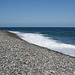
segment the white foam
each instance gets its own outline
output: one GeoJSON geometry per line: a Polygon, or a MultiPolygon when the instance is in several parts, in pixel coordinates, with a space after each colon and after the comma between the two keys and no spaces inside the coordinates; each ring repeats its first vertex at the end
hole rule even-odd
{"type": "Polygon", "coordinates": [[[54,39],[48,37],[44,37],[42,34],[30,33],[24,33],[11,31],[9,32],[16,33],[21,39],[22,37],[22,39],[34,44],[44,47],[57,51],[65,54],[68,55],[75,57],[75,45],[67,44],[61,42],[61,43],[56,40],[52,40],[54,39]]]}

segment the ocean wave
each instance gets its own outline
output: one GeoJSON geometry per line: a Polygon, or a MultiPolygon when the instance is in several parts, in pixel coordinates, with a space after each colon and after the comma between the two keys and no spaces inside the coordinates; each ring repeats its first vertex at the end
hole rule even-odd
{"type": "Polygon", "coordinates": [[[44,47],[51,49],[55,51],[61,52],[61,53],[75,57],[75,45],[67,44],[60,42],[49,37],[42,36],[44,35],[42,34],[41,34],[37,33],[39,34],[33,33],[21,33],[23,32],[10,31],[11,32],[17,34],[21,39],[22,37],[22,39],[34,44],[44,47]]]}

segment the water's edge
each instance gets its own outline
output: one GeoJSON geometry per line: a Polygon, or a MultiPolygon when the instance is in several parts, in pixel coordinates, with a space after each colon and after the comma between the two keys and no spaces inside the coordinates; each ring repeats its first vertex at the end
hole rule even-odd
{"type": "MultiPolygon", "coordinates": [[[[32,38],[28,38],[29,36],[31,37],[33,35],[33,36],[37,36],[35,34],[32,34],[32,35],[31,34],[27,34],[27,33],[20,33],[20,32],[8,31],[12,33],[15,33],[19,37],[24,40],[32,44],[33,44],[43,47],[74,57],[75,57],[75,46],[69,45],[69,44],[62,44],[63,52],[62,49],[60,49],[61,47],[60,47],[60,44],[58,45],[60,48],[57,49],[55,48],[55,49],[51,48],[51,46],[46,46],[46,44],[43,45],[41,45],[42,43],[39,42],[38,44],[37,43],[38,40],[35,41],[36,38],[33,37],[34,41],[31,41],[32,40],[32,38]],[[65,51],[63,47],[65,46],[65,51]],[[31,40],[28,39],[31,39],[31,40]],[[71,49],[71,48],[73,48],[71,49]],[[27,35],[27,36],[26,36],[27,35]],[[35,41],[35,42],[34,41],[35,41]],[[68,47],[67,47],[68,46],[68,47]],[[70,49],[69,48],[70,48],[70,49]],[[59,51],[60,50],[60,51],[59,51]]],[[[45,39],[43,41],[45,41],[47,38],[43,38],[43,37],[40,38],[45,39]]],[[[48,40],[47,42],[51,42],[51,41],[48,40]]],[[[55,44],[55,42],[53,41],[52,42],[54,42],[53,44],[55,44]]],[[[43,43],[46,43],[46,42],[43,42],[43,43]]],[[[40,36],[38,36],[39,38],[40,36]]],[[[38,35],[38,34],[37,34],[38,35]]],[[[40,40],[40,39],[39,39],[40,40]]],[[[55,46],[55,45],[54,45],[55,46]]]]}

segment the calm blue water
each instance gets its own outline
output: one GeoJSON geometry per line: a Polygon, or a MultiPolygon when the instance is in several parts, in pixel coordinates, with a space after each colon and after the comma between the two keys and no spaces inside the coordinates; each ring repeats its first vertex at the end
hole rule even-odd
{"type": "Polygon", "coordinates": [[[25,40],[31,43],[46,47],[54,50],[56,49],[56,50],[65,54],[67,53],[64,53],[68,50],[67,56],[68,55],[75,56],[75,46],[74,48],[75,44],[75,27],[70,27],[72,28],[68,27],[61,27],[63,28],[57,27],[16,27],[12,28],[14,27],[10,28],[9,27],[7,28],[0,28],[0,30],[14,31],[12,32],[15,33],[20,37],[25,40]],[[72,50],[72,51],[70,54],[69,52],[72,50]]]}

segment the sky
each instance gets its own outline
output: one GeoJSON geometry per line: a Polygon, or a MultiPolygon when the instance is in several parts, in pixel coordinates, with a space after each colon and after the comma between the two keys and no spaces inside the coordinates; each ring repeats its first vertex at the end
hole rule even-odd
{"type": "Polygon", "coordinates": [[[0,0],[0,27],[75,27],[75,0],[0,0]]]}

